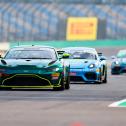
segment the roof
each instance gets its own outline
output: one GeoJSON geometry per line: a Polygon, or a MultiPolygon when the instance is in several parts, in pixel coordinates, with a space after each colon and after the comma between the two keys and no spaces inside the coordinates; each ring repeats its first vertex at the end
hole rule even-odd
{"type": "Polygon", "coordinates": [[[16,46],[10,49],[16,49],[14,50],[18,49],[16,50],[21,49],[39,49],[43,48],[54,49],[54,47],[48,46],[40,46],[36,45],[38,46],[34,45],[23,45],[19,46],[16,46]]]}
{"type": "Polygon", "coordinates": [[[69,50],[67,51],[74,50],[78,50],[91,51],[89,52],[93,51],[91,52],[96,52],[96,49],[95,48],[83,47],[65,47],[67,48],[62,48],[62,50],[69,50]]]}

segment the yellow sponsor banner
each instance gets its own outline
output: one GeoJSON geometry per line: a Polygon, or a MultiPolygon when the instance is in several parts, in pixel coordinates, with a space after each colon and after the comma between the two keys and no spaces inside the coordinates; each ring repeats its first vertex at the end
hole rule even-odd
{"type": "Polygon", "coordinates": [[[66,37],[68,37],[65,39],[70,40],[96,40],[97,38],[97,31],[98,19],[94,17],[89,17],[85,18],[81,17],[82,18],[74,17],[70,17],[69,19],[68,17],[67,28],[67,33],[66,37]]]}

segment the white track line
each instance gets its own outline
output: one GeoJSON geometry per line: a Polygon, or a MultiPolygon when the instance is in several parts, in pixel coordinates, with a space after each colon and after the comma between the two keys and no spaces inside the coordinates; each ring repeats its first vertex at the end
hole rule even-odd
{"type": "Polygon", "coordinates": [[[121,102],[126,102],[126,99],[122,100],[121,100],[117,102],[115,102],[109,105],[108,107],[122,107],[124,106],[119,106],[119,104],[123,103],[121,102]]]}

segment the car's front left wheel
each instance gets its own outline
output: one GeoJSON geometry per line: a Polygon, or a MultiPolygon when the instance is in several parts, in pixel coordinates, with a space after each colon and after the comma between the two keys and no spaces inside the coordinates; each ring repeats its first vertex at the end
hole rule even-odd
{"type": "Polygon", "coordinates": [[[56,91],[63,91],[65,88],[64,80],[62,79],[61,78],[60,87],[53,87],[53,90],[56,91]]]}

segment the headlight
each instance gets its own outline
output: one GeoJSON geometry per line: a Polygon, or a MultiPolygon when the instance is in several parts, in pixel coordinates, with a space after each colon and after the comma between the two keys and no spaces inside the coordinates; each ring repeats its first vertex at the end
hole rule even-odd
{"type": "Polygon", "coordinates": [[[89,68],[94,68],[95,66],[95,64],[91,64],[90,63],[89,68]]]}
{"type": "Polygon", "coordinates": [[[54,68],[53,71],[59,71],[59,68],[54,68]]]}
{"type": "Polygon", "coordinates": [[[119,61],[117,61],[113,62],[117,65],[119,64],[119,61]]]}
{"type": "Polygon", "coordinates": [[[55,72],[59,71],[59,68],[48,68],[47,70],[50,72],[55,72]]]}

